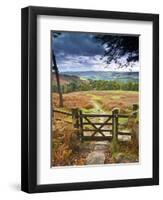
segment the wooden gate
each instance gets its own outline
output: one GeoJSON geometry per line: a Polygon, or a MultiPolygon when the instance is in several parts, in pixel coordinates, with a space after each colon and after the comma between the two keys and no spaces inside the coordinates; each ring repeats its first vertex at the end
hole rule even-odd
{"type": "Polygon", "coordinates": [[[108,140],[112,138],[113,126],[112,127],[113,123],[112,121],[113,117],[112,115],[105,115],[99,114],[101,115],[95,114],[83,114],[81,110],[80,112],[79,119],[80,119],[79,128],[80,134],[82,139],[85,140],[108,140]],[[96,122],[99,118],[102,122],[96,122]],[[93,121],[94,119],[95,121],[95,122],[93,121]],[[89,127],[89,128],[86,127],[90,126],[89,127]]]}
{"type": "Polygon", "coordinates": [[[118,139],[118,135],[127,135],[131,136],[131,132],[121,131],[120,132],[119,127],[124,125],[118,121],[121,121],[118,119],[122,118],[126,118],[128,119],[131,117],[136,117],[136,115],[138,111],[138,107],[133,106],[133,111],[131,115],[121,114],[119,113],[119,109],[115,108],[116,109],[113,109],[111,114],[90,114],[82,113],[82,111],[77,108],[73,109],[72,110],[72,116],[74,127],[78,131],[78,135],[79,135],[82,141],[88,141],[93,140],[98,141],[109,140],[114,139],[112,138],[118,139]]]}
{"type": "Polygon", "coordinates": [[[72,111],[72,115],[74,126],[78,131],[78,133],[82,141],[84,140],[87,141],[94,140],[99,141],[106,140],[110,140],[114,137],[117,138],[118,130],[118,123],[119,111],[118,109],[114,109],[112,112],[112,114],[88,114],[82,113],[82,111],[77,109],[73,109],[72,111]],[[99,122],[96,121],[100,120],[99,121],[99,122]]]}
{"type": "Polygon", "coordinates": [[[133,111],[130,115],[124,114],[120,114],[118,109],[117,108],[113,109],[111,114],[90,114],[82,113],[82,111],[77,108],[72,109],[72,112],[67,112],[55,109],[54,112],[57,112],[65,115],[72,116],[72,120],[73,126],[81,140],[82,141],[88,141],[93,140],[98,141],[115,139],[117,140],[119,135],[128,135],[132,137],[132,133],[131,132],[123,131],[119,128],[126,125],[126,123],[120,123],[120,119],[122,118],[126,118],[128,120],[134,117],[134,118],[137,117],[138,111],[138,105],[134,103],[133,107],[133,111]]]}

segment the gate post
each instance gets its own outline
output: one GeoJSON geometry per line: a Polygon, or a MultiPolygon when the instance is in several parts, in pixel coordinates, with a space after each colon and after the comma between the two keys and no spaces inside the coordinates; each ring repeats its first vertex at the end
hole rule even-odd
{"type": "Polygon", "coordinates": [[[133,104],[133,112],[132,113],[133,117],[135,117],[136,118],[138,114],[139,105],[137,104],[133,104]]]}
{"type": "Polygon", "coordinates": [[[119,109],[118,108],[114,108],[112,111],[113,118],[112,119],[112,125],[113,139],[116,140],[118,139],[118,119],[119,109]]]}
{"type": "Polygon", "coordinates": [[[72,108],[72,120],[74,129],[78,131],[76,132],[79,133],[79,112],[78,108],[72,108]]]}
{"type": "Polygon", "coordinates": [[[79,129],[80,133],[80,137],[82,143],[84,138],[83,135],[83,121],[82,114],[82,110],[79,111],[80,127],[80,131],[79,129]]]}
{"type": "Polygon", "coordinates": [[[132,132],[131,139],[133,141],[138,141],[138,128],[135,128],[138,126],[136,120],[137,122],[136,118],[138,117],[139,111],[139,105],[137,104],[133,104],[133,110],[131,114],[132,119],[131,120],[130,125],[131,123],[131,128],[132,132]],[[135,125],[134,127],[132,124],[133,122],[135,125]]]}

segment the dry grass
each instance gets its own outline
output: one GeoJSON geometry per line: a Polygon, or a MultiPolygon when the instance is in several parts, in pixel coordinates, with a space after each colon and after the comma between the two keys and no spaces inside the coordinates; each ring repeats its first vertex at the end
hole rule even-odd
{"type": "Polygon", "coordinates": [[[101,104],[104,109],[109,112],[114,108],[116,107],[120,108],[121,112],[126,112],[131,109],[133,104],[137,103],[137,104],[139,103],[139,99],[138,92],[122,91],[102,91],[98,92],[92,92],[91,94],[99,98],[96,101],[100,104],[101,104]]]}
{"type": "Polygon", "coordinates": [[[121,98],[117,101],[110,99],[106,100],[108,101],[103,101],[102,104],[103,104],[103,108],[108,111],[109,111],[116,107],[120,108],[121,112],[127,112],[128,109],[131,109],[133,104],[138,103],[137,96],[129,96],[125,95],[127,96],[121,98]]]}
{"type": "MultiPolygon", "coordinates": [[[[75,107],[89,109],[93,108],[93,105],[91,101],[91,98],[86,95],[85,95],[78,93],[74,93],[76,92],[72,93],[66,94],[63,95],[64,107],[68,109],[75,108],[77,108],[75,107]]],[[[54,93],[52,95],[52,103],[54,107],[59,107],[59,98],[58,94],[54,93]]]]}
{"type": "Polygon", "coordinates": [[[60,166],[69,165],[73,164],[71,162],[74,151],[77,151],[78,145],[78,140],[76,132],[73,128],[72,123],[67,122],[66,117],[65,115],[56,113],[54,119],[53,117],[52,126],[53,131],[52,144],[52,165],[55,166],[60,166]]]}
{"type": "MultiPolygon", "coordinates": [[[[90,109],[94,108],[94,106],[92,100],[97,102],[102,108],[108,112],[110,112],[113,108],[117,107],[120,108],[121,112],[125,113],[132,109],[132,105],[136,103],[138,104],[139,102],[139,97],[138,92],[122,91],[91,91],[87,92],[75,92],[63,95],[64,103],[64,107],[69,110],[69,109],[79,107],[77,108],[90,109]]],[[[59,107],[59,101],[58,94],[54,93],[53,93],[52,98],[52,102],[54,107],[59,107]]]]}
{"type": "MultiPolygon", "coordinates": [[[[66,115],[56,113],[54,117],[53,116],[52,125],[53,134],[52,137],[52,166],[63,166],[80,165],[84,165],[85,163],[85,159],[86,155],[79,151],[80,145],[80,141],[77,132],[78,131],[73,128],[72,122],[68,122],[67,116],[64,116],[66,115]]],[[[71,117],[69,120],[71,121],[71,117]]]]}

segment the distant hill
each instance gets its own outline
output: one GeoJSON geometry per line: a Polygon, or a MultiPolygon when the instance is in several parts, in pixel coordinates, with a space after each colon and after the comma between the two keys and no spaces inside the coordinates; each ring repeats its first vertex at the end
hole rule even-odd
{"type": "MultiPolygon", "coordinates": [[[[94,72],[90,71],[88,72],[72,72],[60,73],[60,82],[62,93],[68,93],[77,91],[104,90],[119,90],[134,91],[139,91],[138,73],[120,72],[122,73],[117,72],[113,73],[114,72],[107,73],[109,72],[94,72]]],[[[58,92],[58,88],[56,80],[56,76],[54,72],[52,75],[52,91],[54,92],[58,92]]]]}
{"type": "MultiPolygon", "coordinates": [[[[82,82],[86,82],[88,81],[81,80],[79,76],[65,74],[61,74],[60,72],[60,83],[61,85],[65,85],[73,82],[76,83],[81,84],[82,82]]],[[[56,77],[55,73],[52,73],[52,82],[56,82],[56,77]]]]}
{"type": "Polygon", "coordinates": [[[71,79],[74,80],[76,79],[78,82],[78,79],[85,80],[91,79],[94,80],[106,80],[110,81],[127,82],[131,81],[134,82],[138,82],[139,80],[139,72],[124,72],[106,71],[78,71],[76,72],[72,71],[68,71],[66,72],[61,72],[60,75],[64,77],[61,78],[64,79],[66,81],[71,75],[71,79]]]}

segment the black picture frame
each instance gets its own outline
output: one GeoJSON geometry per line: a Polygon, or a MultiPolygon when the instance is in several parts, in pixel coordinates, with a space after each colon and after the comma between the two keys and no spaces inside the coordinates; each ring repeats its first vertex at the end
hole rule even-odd
{"type": "Polygon", "coordinates": [[[159,14],[149,14],[121,12],[105,11],[93,10],[71,9],[60,8],[40,7],[31,6],[22,9],[21,16],[21,65],[22,71],[21,78],[22,76],[21,85],[21,134],[21,190],[29,193],[76,190],[91,189],[109,188],[122,187],[155,185],[159,185],[159,14]],[[84,182],[56,184],[38,185],[37,182],[37,15],[65,16],[94,18],[115,19],[146,21],[151,21],[153,24],[153,156],[153,177],[151,178],[130,179],[108,181],[84,182]]]}

